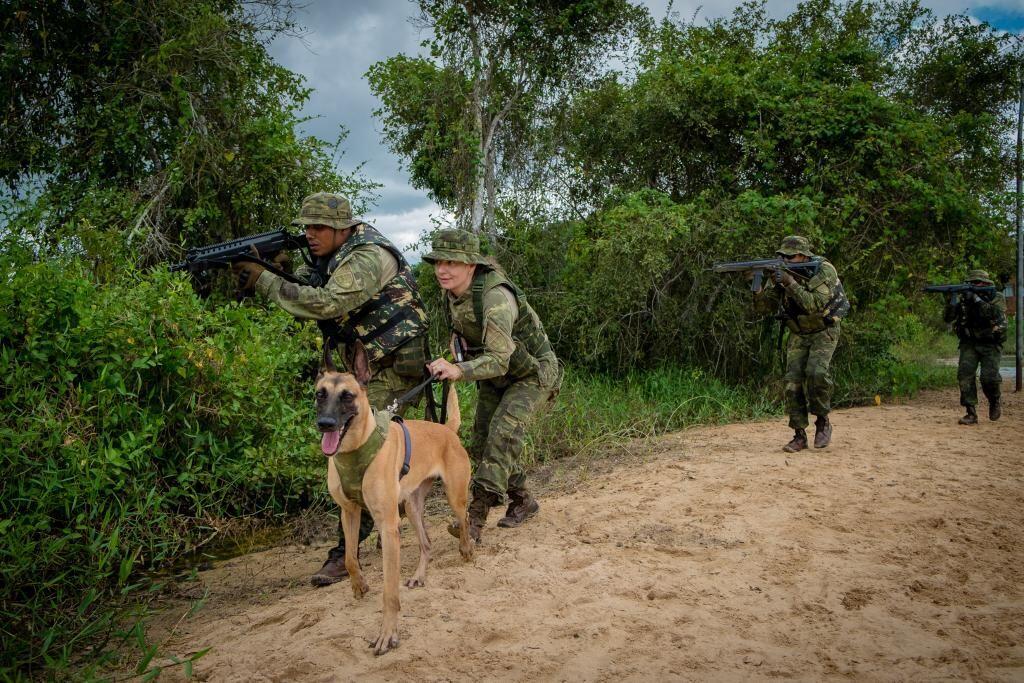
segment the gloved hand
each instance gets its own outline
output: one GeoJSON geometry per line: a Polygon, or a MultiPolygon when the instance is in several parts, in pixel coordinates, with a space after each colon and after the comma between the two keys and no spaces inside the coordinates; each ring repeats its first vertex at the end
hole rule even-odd
{"type": "Polygon", "coordinates": [[[783,269],[777,269],[773,275],[776,283],[784,287],[790,286],[795,280],[791,273],[783,269]]]}
{"type": "Polygon", "coordinates": [[[963,297],[966,302],[973,303],[977,300],[977,296],[974,291],[969,291],[964,292],[963,297]]]}
{"type": "MultiPolygon", "coordinates": [[[[257,263],[246,261],[239,261],[232,264],[231,268],[237,279],[238,290],[244,293],[253,290],[257,281],[262,273],[266,270],[265,267],[257,263]]],[[[253,256],[258,258],[260,253],[254,248],[252,248],[253,256]]]]}

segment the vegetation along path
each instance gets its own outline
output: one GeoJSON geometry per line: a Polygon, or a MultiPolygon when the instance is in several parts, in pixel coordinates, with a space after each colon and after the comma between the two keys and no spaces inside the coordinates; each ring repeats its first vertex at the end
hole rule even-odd
{"type": "MultiPolygon", "coordinates": [[[[849,409],[834,414],[835,440],[829,450],[786,455],[779,448],[789,435],[782,420],[701,428],[630,444],[615,457],[566,463],[551,471],[539,518],[514,531],[489,528],[473,564],[462,564],[441,512],[427,520],[435,550],[425,589],[402,589],[401,647],[379,659],[366,647],[380,623],[381,558],[378,550],[363,551],[371,595],[357,602],[347,583],[317,590],[306,583],[325,547],[284,546],[227,561],[170,590],[165,609],[152,625],[154,636],[179,656],[213,646],[194,668],[201,680],[273,681],[392,680],[606,680],[795,678],[1020,680],[1024,673],[1024,488],[1024,399],[1007,391],[1004,418],[971,428],[958,426],[955,394],[948,391],[923,395],[908,404],[849,409]],[[185,619],[189,603],[209,591],[204,607],[185,619]]],[[[403,575],[411,574],[416,558],[414,535],[403,528],[403,575]]]]}

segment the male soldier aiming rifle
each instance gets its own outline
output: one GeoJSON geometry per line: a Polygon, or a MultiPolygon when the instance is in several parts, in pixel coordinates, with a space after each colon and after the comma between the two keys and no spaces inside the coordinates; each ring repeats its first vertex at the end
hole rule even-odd
{"type": "MultiPolygon", "coordinates": [[[[291,224],[304,227],[314,267],[300,267],[295,274],[305,285],[288,282],[256,263],[242,261],[231,266],[238,275],[240,289],[257,291],[297,318],[317,320],[325,332],[325,343],[342,346],[347,360],[352,352],[348,347],[358,340],[365,346],[370,363],[371,377],[367,390],[369,402],[378,411],[417,385],[422,377],[427,359],[427,316],[411,270],[398,249],[371,225],[353,217],[349,201],[344,196],[328,193],[316,193],[305,198],[298,217],[291,224]]],[[[339,519],[339,545],[329,551],[327,560],[311,580],[314,585],[329,585],[347,576],[344,564],[345,542],[339,519]]],[[[361,517],[359,541],[364,540],[373,528],[372,518],[365,510],[361,517]]]]}
{"type": "Polygon", "coordinates": [[[788,347],[784,394],[790,427],[794,429],[794,437],[782,449],[787,452],[796,452],[808,448],[806,429],[809,424],[809,412],[816,415],[814,445],[817,449],[830,445],[832,426],[828,418],[833,387],[830,364],[840,336],[840,320],[831,314],[839,298],[845,300],[836,270],[828,261],[812,254],[808,240],[800,236],[787,236],[776,253],[788,263],[804,263],[815,259],[819,266],[810,278],[795,277],[791,271],[783,269],[774,274],[774,286],[754,290],[754,310],[763,314],[780,313],[791,334],[788,347]]]}
{"type": "Polygon", "coordinates": [[[948,291],[944,316],[945,322],[954,324],[954,329],[959,339],[959,361],[957,374],[960,391],[960,404],[965,407],[966,414],[959,419],[959,424],[968,425],[977,424],[978,420],[976,407],[978,402],[975,375],[980,364],[980,377],[982,389],[989,402],[989,420],[998,420],[1001,415],[1001,378],[999,372],[1002,345],[1006,340],[1007,319],[1002,298],[995,289],[994,282],[985,270],[970,270],[965,282],[974,288],[959,294],[948,291]]]}

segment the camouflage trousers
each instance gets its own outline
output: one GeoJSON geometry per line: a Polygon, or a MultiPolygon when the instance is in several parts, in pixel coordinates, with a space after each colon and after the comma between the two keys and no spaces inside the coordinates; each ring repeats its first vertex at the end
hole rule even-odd
{"type": "Polygon", "coordinates": [[[822,331],[805,335],[791,334],[788,347],[786,372],[784,377],[786,410],[789,417],[789,426],[794,429],[806,429],[809,424],[808,413],[826,417],[830,411],[830,404],[834,385],[831,374],[831,360],[840,337],[840,326],[837,324],[822,331]]]}
{"type": "MultiPolygon", "coordinates": [[[[367,396],[371,406],[377,410],[383,410],[397,398],[414,388],[421,380],[414,377],[398,375],[392,366],[377,371],[372,376],[367,386],[367,396]]],[[[373,529],[374,525],[372,517],[366,510],[362,510],[360,519],[359,536],[360,543],[367,538],[373,529]]],[[[339,535],[339,544],[328,552],[330,557],[340,552],[339,558],[344,555],[345,544],[340,515],[339,513],[338,531],[339,535]]],[[[403,417],[409,405],[404,405],[399,407],[395,414],[403,417]]]]}
{"type": "Polygon", "coordinates": [[[526,430],[531,420],[556,394],[561,380],[552,378],[552,383],[542,383],[537,375],[505,384],[502,380],[486,380],[478,382],[478,401],[469,451],[474,465],[472,487],[475,491],[482,489],[496,495],[499,501],[504,501],[505,493],[525,488],[526,478],[521,460],[525,442],[526,430]]]}
{"type": "Polygon", "coordinates": [[[998,401],[1001,393],[1001,380],[999,369],[1001,354],[1001,345],[975,343],[961,340],[957,377],[960,390],[960,405],[965,406],[976,406],[978,402],[977,388],[975,378],[976,373],[980,364],[980,379],[983,391],[989,402],[998,401]]]}

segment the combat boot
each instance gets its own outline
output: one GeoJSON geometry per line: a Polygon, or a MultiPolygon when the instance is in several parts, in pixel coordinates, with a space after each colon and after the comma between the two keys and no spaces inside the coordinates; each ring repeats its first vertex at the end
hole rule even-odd
{"type": "Polygon", "coordinates": [[[323,586],[330,585],[348,577],[349,573],[346,567],[344,558],[345,552],[344,548],[337,547],[331,549],[328,554],[328,557],[321,569],[314,574],[311,578],[311,584],[315,586],[323,586]]]}
{"type": "MultiPolygon", "coordinates": [[[[488,491],[481,490],[474,492],[473,498],[468,507],[469,536],[476,543],[480,543],[482,529],[485,525],[490,508],[501,502],[498,496],[488,491]]],[[[457,520],[451,522],[447,528],[450,534],[458,538],[460,534],[460,527],[457,520]]]]}
{"type": "Polygon", "coordinates": [[[818,416],[815,422],[815,427],[814,448],[825,448],[830,444],[832,432],[832,426],[827,416],[818,416]]]}
{"type": "Polygon", "coordinates": [[[966,414],[959,419],[958,423],[962,425],[973,425],[978,423],[977,412],[975,406],[968,405],[970,406],[966,406],[966,414]]]}
{"type": "Polygon", "coordinates": [[[518,488],[508,491],[510,502],[505,515],[497,522],[497,526],[505,528],[512,528],[517,527],[530,518],[537,514],[539,510],[539,505],[526,489],[518,488]]]}
{"type": "Polygon", "coordinates": [[[990,400],[989,407],[989,418],[992,422],[998,420],[1001,416],[1001,400],[997,398],[993,400],[990,400]]]}
{"type": "Polygon", "coordinates": [[[795,429],[794,437],[790,442],[783,447],[783,451],[790,453],[797,452],[805,449],[809,446],[805,429],[795,429]]]}

